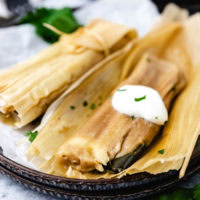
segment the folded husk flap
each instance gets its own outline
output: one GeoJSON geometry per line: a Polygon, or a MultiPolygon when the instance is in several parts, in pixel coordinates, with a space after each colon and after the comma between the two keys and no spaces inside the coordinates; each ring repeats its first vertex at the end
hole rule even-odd
{"type": "MultiPolygon", "coordinates": [[[[156,142],[142,157],[127,169],[118,174],[108,173],[99,174],[82,172],[77,168],[73,166],[78,163],[75,162],[66,169],[63,169],[64,165],[66,164],[59,154],[57,156],[57,160],[51,160],[51,162],[46,164],[47,168],[43,171],[58,175],[75,178],[87,178],[91,179],[104,178],[110,178],[114,177],[119,178],[128,174],[132,174],[140,172],[147,172],[153,174],[163,173],[173,169],[177,170],[181,169],[180,174],[181,178],[184,174],[186,169],[199,134],[199,128],[198,121],[200,96],[199,85],[200,75],[199,66],[199,44],[197,40],[200,28],[199,13],[187,19],[187,13],[183,11],[180,16],[177,9],[168,22],[162,22],[144,38],[136,40],[125,63],[122,78],[126,77],[141,58],[145,52],[150,52],[160,58],[175,64],[179,72],[178,75],[178,85],[173,88],[178,92],[189,80],[189,84],[175,102],[170,115],[169,121],[165,127],[161,137],[156,142]],[[158,151],[164,148],[164,154],[159,154],[158,151]],[[181,23],[171,23],[171,21],[181,21],[181,23]]],[[[126,156],[133,155],[131,153],[124,156],[126,156]]],[[[97,165],[98,170],[102,168],[97,165]]],[[[84,140],[80,141],[84,143],[84,140]]]]}
{"type": "MultiPolygon", "coordinates": [[[[182,72],[182,78],[189,82],[183,92],[177,98],[171,112],[169,119],[161,136],[140,159],[127,169],[117,174],[113,174],[109,173],[103,174],[82,173],[70,167],[66,175],[76,178],[98,179],[96,178],[120,178],[128,174],[133,174],[142,172],[146,172],[153,174],[165,173],[171,170],[180,170],[180,178],[184,176],[194,148],[200,132],[199,120],[200,106],[199,104],[200,100],[200,67],[199,46],[198,37],[200,30],[200,17],[199,13],[194,15],[187,19],[187,15],[182,14],[186,17],[179,17],[179,13],[175,13],[176,19],[181,19],[182,24],[182,28],[168,44],[165,50],[160,55],[160,57],[168,60],[176,64],[182,72]],[[164,150],[164,154],[159,154],[159,150],[164,150]]],[[[175,20],[172,16],[172,21],[175,20]]],[[[171,24],[171,21],[166,22],[171,24]]]]}
{"type": "MultiPolygon", "coordinates": [[[[111,99],[109,99],[89,120],[82,128],[71,137],[67,139],[64,145],[62,145],[58,151],[55,163],[55,167],[52,169],[52,173],[59,174],[58,169],[64,173],[60,175],[69,175],[69,171],[66,170],[70,167],[81,172],[89,172],[96,170],[103,172],[104,170],[104,166],[108,166],[108,163],[113,160],[121,158],[124,162],[116,164],[116,160],[115,161],[115,166],[111,163],[110,168],[115,171],[115,170],[120,171],[129,166],[133,163],[126,160],[131,158],[126,156],[134,153],[136,157],[143,149],[143,148],[148,146],[159,132],[160,126],[146,121],[140,118],[131,119],[130,117],[122,114],[113,109],[111,103],[111,99]]],[[[151,87],[155,89],[160,93],[167,107],[169,107],[171,101],[176,94],[182,89],[179,85],[179,69],[173,64],[162,61],[152,56],[145,55],[128,79],[119,85],[136,84],[143,85],[151,87]],[[174,85],[177,85],[177,89],[174,91],[174,85]],[[143,77],[147,74],[149,75],[145,78],[143,77]]]]}
{"type": "Polygon", "coordinates": [[[137,37],[136,31],[123,25],[116,24],[102,20],[95,20],[87,26],[79,29],[71,35],[63,34],[58,42],[48,48],[34,57],[23,63],[5,70],[0,73],[0,117],[4,123],[19,128],[29,123],[35,119],[45,111],[49,105],[75,81],[95,65],[101,61],[110,54],[115,52],[126,45],[128,42],[137,37]]]}
{"type": "Polygon", "coordinates": [[[127,46],[111,55],[99,63],[86,73],[85,78],[82,77],[77,81],[58,99],[53,103],[47,111],[43,118],[41,125],[36,129],[39,131],[39,135],[35,140],[30,146],[27,155],[30,160],[39,168],[44,168],[47,164],[45,163],[50,163],[53,158],[55,153],[59,147],[81,127],[93,114],[103,103],[107,99],[111,92],[121,80],[121,74],[123,70],[123,63],[126,56],[133,44],[131,41],[127,46]]]}

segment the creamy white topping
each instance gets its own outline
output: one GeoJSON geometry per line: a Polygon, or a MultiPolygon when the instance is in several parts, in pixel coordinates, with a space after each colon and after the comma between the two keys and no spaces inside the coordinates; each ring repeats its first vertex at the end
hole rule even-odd
{"type": "Polygon", "coordinates": [[[114,109],[123,114],[125,114],[132,117],[136,117],[141,118],[159,125],[164,125],[164,124],[168,119],[168,112],[162,99],[159,93],[155,90],[149,87],[144,86],[140,85],[125,85],[117,90],[114,94],[112,100],[112,105],[114,109]]]}

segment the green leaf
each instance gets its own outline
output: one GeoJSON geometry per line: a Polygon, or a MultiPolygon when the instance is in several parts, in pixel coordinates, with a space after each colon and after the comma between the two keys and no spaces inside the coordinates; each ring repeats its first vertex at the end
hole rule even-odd
{"type": "Polygon", "coordinates": [[[75,108],[75,106],[71,105],[70,108],[72,110],[76,109],[75,108]]]}
{"type": "Polygon", "coordinates": [[[32,143],[34,141],[38,134],[38,131],[32,132],[33,131],[28,131],[25,136],[29,137],[29,141],[32,143]]]}
{"type": "Polygon", "coordinates": [[[162,195],[159,199],[160,200],[187,200],[191,199],[192,200],[192,191],[191,191],[188,189],[179,189],[176,191],[166,195],[162,195]]]}
{"type": "Polygon", "coordinates": [[[193,196],[194,200],[200,200],[200,184],[199,184],[194,187],[193,196]]]}
{"type": "Polygon", "coordinates": [[[26,16],[21,19],[19,23],[22,24],[29,23],[35,26],[35,30],[38,35],[48,42],[52,43],[56,42],[59,38],[59,35],[55,33],[47,28],[43,26],[43,23],[47,23],[55,27],[59,30],[66,33],[70,33],[74,31],[78,28],[80,27],[80,25],[75,18],[70,8],[55,9],[39,8],[32,12],[29,12],[26,16]]]}
{"type": "Polygon", "coordinates": [[[163,149],[162,149],[157,152],[160,154],[164,154],[165,150],[163,149]]]}
{"type": "Polygon", "coordinates": [[[188,189],[182,188],[178,188],[177,190],[173,192],[169,192],[165,194],[161,195],[158,196],[151,199],[152,200],[200,200],[200,184],[196,185],[194,188],[188,189]]]}
{"type": "Polygon", "coordinates": [[[92,105],[91,103],[90,109],[94,110],[96,106],[95,106],[94,102],[92,105]]]}
{"type": "Polygon", "coordinates": [[[33,133],[31,131],[28,131],[25,136],[29,136],[33,133]]]}
{"type": "Polygon", "coordinates": [[[83,103],[83,105],[85,108],[88,104],[89,103],[85,100],[83,103]]]}

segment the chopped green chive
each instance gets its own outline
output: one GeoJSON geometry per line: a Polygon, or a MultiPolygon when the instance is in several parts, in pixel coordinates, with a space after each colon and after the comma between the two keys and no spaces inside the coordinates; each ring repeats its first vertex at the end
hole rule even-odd
{"type": "Polygon", "coordinates": [[[155,119],[157,120],[158,118],[156,115],[155,119]]]}
{"type": "Polygon", "coordinates": [[[88,104],[88,102],[86,101],[85,102],[84,100],[83,105],[85,108],[88,104]]]}
{"type": "Polygon", "coordinates": [[[95,106],[94,102],[92,105],[91,103],[90,109],[94,110],[96,106],[95,106]]]}
{"type": "Polygon", "coordinates": [[[133,116],[131,116],[131,119],[134,120],[136,118],[133,116]]]}
{"type": "Polygon", "coordinates": [[[75,106],[72,105],[71,107],[70,105],[70,109],[73,110],[75,109],[75,106]]]}
{"type": "Polygon", "coordinates": [[[135,101],[138,102],[143,100],[146,99],[146,94],[145,96],[137,98],[135,98],[135,101]]]}
{"type": "Polygon", "coordinates": [[[34,141],[38,134],[38,131],[32,132],[33,131],[28,131],[25,136],[29,137],[29,141],[32,143],[34,141]]]}
{"type": "Polygon", "coordinates": [[[162,149],[157,152],[160,154],[164,154],[165,150],[163,149],[162,149]]]}
{"type": "Polygon", "coordinates": [[[126,91],[128,89],[119,89],[116,91],[126,91]]]}

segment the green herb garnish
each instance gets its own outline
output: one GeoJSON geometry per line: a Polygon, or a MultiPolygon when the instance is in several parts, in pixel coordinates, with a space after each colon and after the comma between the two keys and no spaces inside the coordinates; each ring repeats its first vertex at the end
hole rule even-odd
{"type": "Polygon", "coordinates": [[[92,105],[91,103],[90,109],[94,110],[96,106],[95,106],[94,102],[92,105]]]}
{"type": "Polygon", "coordinates": [[[28,131],[25,136],[29,137],[29,141],[32,143],[34,141],[38,134],[38,131],[32,132],[33,131],[28,131]]]}
{"type": "Polygon", "coordinates": [[[120,89],[116,90],[120,92],[121,91],[126,91],[128,89],[120,89]]]}
{"type": "Polygon", "coordinates": [[[85,102],[84,100],[83,105],[85,108],[88,104],[88,102],[86,101],[85,102]]]}
{"type": "Polygon", "coordinates": [[[166,124],[168,121],[167,120],[163,123],[166,124]]]}
{"type": "Polygon", "coordinates": [[[74,32],[74,31],[81,26],[79,24],[73,15],[71,8],[53,9],[43,8],[39,8],[29,13],[26,16],[21,19],[19,23],[22,24],[28,23],[32,24],[35,28],[35,32],[42,38],[46,41],[52,43],[56,42],[59,39],[59,35],[56,33],[43,26],[43,22],[51,25],[63,32],[68,33],[74,32]]]}
{"type": "Polygon", "coordinates": [[[157,120],[158,118],[156,115],[155,119],[157,120]]]}
{"type": "Polygon", "coordinates": [[[169,192],[165,194],[160,195],[151,199],[152,200],[200,200],[200,184],[197,184],[195,187],[191,188],[177,188],[177,190],[173,191],[169,193],[169,192]]]}
{"type": "Polygon", "coordinates": [[[162,149],[157,152],[160,154],[164,154],[165,150],[163,149],[162,149]]]}
{"type": "Polygon", "coordinates": [[[75,108],[75,106],[71,105],[70,108],[72,110],[76,109],[75,108]]]}
{"type": "Polygon", "coordinates": [[[134,120],[136,118],[133,116],[131,116],[131,119],[134,120]]]}
{"type": "Polygon", "coordinates": [[[146,94],[145,96],[137,98],[135,98],[135,101],[138,102],[146,99],[146,94]]]}

